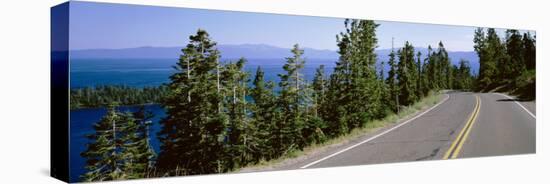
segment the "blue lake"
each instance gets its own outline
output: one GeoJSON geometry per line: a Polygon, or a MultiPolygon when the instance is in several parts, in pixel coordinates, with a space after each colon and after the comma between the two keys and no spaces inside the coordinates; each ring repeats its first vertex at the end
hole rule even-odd
{"type": "MultiPolygon", "coordinates": [[[[76,88],[100,85],[124,85],[136,87],[153,86],[157,86],[169,82],[168,77],[175,71],[172,67],[178,61],[173,59],[77,59],[71,61],[71,74],[70,78],[71,88],[76,88]]],[[[70,180],[73,182],[79,181],[79,177],[86,172],[85,166],[87,161],[79,154],[85,151],[89,142],[86,135],[94,133],[93,125],[99,121],[108,111],[104,108],[92,108],[86,109],[70,110],[70,180]]],[[[266,80],[279,81],[278,74],[285,72],[282,68],[285,62],[285,59],[258,59],[254,60],[249,60],[244,69],[252,74],[249,78],[253,79],[257,66],[261,66],[265,73],[266,80]]],[[[160,130],[159,120],[165,116],[165,110],[159,105],[149,105],[144,107],[154,114],[152,127],[150,128],[151,144],[158,154],[160,143],[155,134],[160,130]]],[[[307,80],[312,80],[314,76],[316,68],[321,64],[325,65],[325,71],[328,76],[332,71],[335,65],[334,60],[306,60],[306,64],[302,72],[307,80]]],[[[119,107],[119,111],[136,111],[139,107],[127,106],[125,107],[119,107]]]]}
{"type": "MultiPolygon", "coordinates": [[[[152,86],[156,86],[169,82],[169,76],[176,71],[171,67],[176,64],[177,60],[173,59],[72,59],[70,66],[70,82],[71,88],[76,88],[100,85],[125,85],[137,87],[152,86]]],[[[279,81],[278,74],[285,73],[282,67],[285,63],[284,57],[280,59],[252,59],[247,62],[244,69],[250,73],[250,78],[253,79],[257,67],[261,66],[265,73],[265,80],[279,81]]],[[[325,65],[325,71],[328,75],[335,66],[335,60],[321,59],[311,59],[306,61],[303,71],[305,78],[309,80],[313,79],[315,73],[315,69],[321,65],[325,65]]],[[[235,60],[221,60],[224,62],[235,61],[235,60]]]]}

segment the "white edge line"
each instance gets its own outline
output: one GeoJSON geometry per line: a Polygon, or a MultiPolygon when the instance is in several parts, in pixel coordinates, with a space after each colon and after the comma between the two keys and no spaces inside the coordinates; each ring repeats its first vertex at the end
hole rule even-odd
{"type": "Polygon", "coordinates": [[[394,130],[412,121],[429,112],[435,108],[449,99],[449,95],[447,94],[446,93],[446,97],[444,100],[433,106],[427,110],[408,120],[383,132],[363,141],[351,146],[334,153],[325,157],[310,163],[301,167],[300,168],[300,169],[304,169],[323,161],[330,158],[349,150],[354,148],[360,145],[368,142],[394,130]]]}
{"type": "MultiPolygon", "coordinates": [[[[536,119],[536,116],[532,113],[526,108],[517,101],[513,101],[522,108],[531,116],[536,119]]],[[[500,93],[496,93],[502,96],[506,97],[512,100],[516,100],[515,99],[505,94],[500,93]]]]}

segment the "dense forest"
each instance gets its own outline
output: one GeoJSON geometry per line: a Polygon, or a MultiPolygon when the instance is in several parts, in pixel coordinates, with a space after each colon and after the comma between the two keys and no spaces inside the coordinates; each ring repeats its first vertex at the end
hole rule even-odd
{"type": "Polygon", "coordinates": [[[139,105],[146,104],[161,103],[163,98],[168,92],[166,86],[150,87],[137,88],[119,85],[105,85],[101,86],[70,89],[70,105],[71,109],[89,108],[100,107],[105,107],[114,102],[120,105],[139,105]]]}
{"type": "Polygon", "coordinates": [[[526,100],[534,100],[536,91],[536,37],[529,32],[521,33],[517,30],[506,30],[504,39],[500,38],[495,29],[489,28],[486,32],[481,27],[475,30],[474,41],[474,47],[480,59],[480,69],[477,83],[476,90],[484,92],[491,91],[510,92],[516,95],[521,99],[526,100]]]}
{"type": "MultiPolygon", "coordinates": [[[[530,39],[528,34],[519,40],[522,51],[519,57],[513,46],[517,46],[518,33],[511,30],[505,44],[496,41],[490,28],[486,37],[481,29],[476,30],[476,47],[482,62],[481,74],[477,79],[471,74],[469,61],[461,60],[458,66],[452,65],[442,41],[434,48],[428,45],[429,53],[424,57],[408,42],[398,49],[390,53],[389,61],[383,61],[382,65],[389,64],[389,71],[384,71],[384,67],[377,67],[375,50],[378,42],[375,32],[379,25],[370,20],[348,20],[344,22],[344,31],[337,35],[337,42],[339,58],[332,73],[326,77],[324,65],[319,66],[312,81],[305,80],[303,70],[306,60],[303,56],[304,50],[297,44],[292,47],[283,67],[285,73],[279,73],[280,82],[266,81],[261,67],[252,75],[243,69],[247,62],[245,58],[220,64],[221,53],[216,48],[216,44],[205,30],[199,29],[196,34],[189,37],[190,41],[183,50],[174,68],[178,70],[170,77],[170,83],[156,95],[163,94],[163,100],[151,99],[148,92],[131,90],[132,94],[104,88],[84,89],[73,92],[80,99],[79,104],[108,104],[112,101],[127,100],[122,103],[132,103],[132,95],[141,96],[149,102],[160,102],[166,111],[166,116],[160,122],[162,129],[157,135],[161,143],[160,152],[156,156],[147,144],[148,114],[142,110],[132,113],[119,112],[111,105],[107,114],[95,127],[96,133],[89,136],[91,143],[82,155],[88,159],[88,172],[81,178],[86,181],[91,181],[217,173],[228,172],[249,165],[278,158],[291,152],[341,136],[391,114],[443,89],[472,90],[486,90],[505,84],[524,89],[522,75],[509,75],[491,64],[496,56],[506,55],[508,59],[498,60],[499,66],[506,66],[510,61],[522,66],[521,72],[527,74],[534,69],[534,63],[519,64],[518,58],[523,62],[534,58],[534,43],[526,44],[530,39]],[[116,94],[120,95],[103,99],[94,99],[92,92],[103,95],[116,94]],[[495,54],[493,41],[501,49],[495,54]],[[497,80],[502,76],[507,80],[497,80]]],[[[519,71],[514,67],[513,71],[505,71],[514,73],[519,71]]]]}

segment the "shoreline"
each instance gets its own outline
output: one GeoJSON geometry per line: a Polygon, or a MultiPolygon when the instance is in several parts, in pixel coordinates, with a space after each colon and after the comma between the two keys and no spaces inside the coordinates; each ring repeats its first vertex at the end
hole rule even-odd
{"type": "MultiPolygon", "coordinates": [[[[124,105],[120,105],[116,107],[119,108],[127,108],[143,106],[152,106],[156,105],[161,106],[161,104],[159,103],[146,103],[144,104],[138,104],[124,105]]],[[[75,108],[71,108],[70,111],[85,110],[91,110],[96,109],[96,110],[100,109],[104,109],[108,107],[104,106],[100,106],[98,107],[89,107],[75,108]]]]}

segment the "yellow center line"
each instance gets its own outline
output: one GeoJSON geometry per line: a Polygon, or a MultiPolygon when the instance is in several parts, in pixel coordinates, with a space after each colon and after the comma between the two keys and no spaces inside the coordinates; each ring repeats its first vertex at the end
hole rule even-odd
{"type": "Polygon", "coordinates": [[[481,102],[479,96],[476,95],[476,104],[472,113],[471,114],[464,127],[458,135],[451,145],[451,146],[445,154],[443,158],[443,159],[456,158],[457,158],[463,146],[463,145],[467,138],[476,120],[480,110],[481,102]]]}

